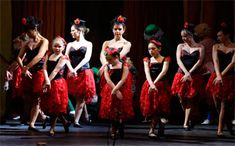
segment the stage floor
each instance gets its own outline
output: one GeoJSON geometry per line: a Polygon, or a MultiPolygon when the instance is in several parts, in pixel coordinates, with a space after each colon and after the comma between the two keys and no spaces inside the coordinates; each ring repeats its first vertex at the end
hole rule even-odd
{"type": "Polygon", "coordinates": [[[152,145],[179,146],[188,145],[197,146],[201,145],[234,146],[235,144],[235,137],[230,135],[226,129],[224,132],[226,138],[217,138],[216,133],[216,125],[196,125],[192,131],[185,131],[181,125],[166,125],[165,130],[165,136],[158,139],[151,139],[147,136],[149,124],[137,124],[133,125],[129,124],[125,126],[125,137],[122,139],[118,138],[113,144],[113,140],[109,137],[108,133],[109,129],[109,124],[101,124],[103,123],[88,125],[82,125],[82,128],[74,128],[72,124],[70,127],[70,132],[66,134],[64,131],[63,127],[60,123],[56,127],[56,136],[52,137],[48,135],[49,127],[47,125],[46,129],[42,129],[40,124],[37,124],[37,128],[41,131],[39,132],[32,132],[27,130],[28,126],[27,125],[9,124],[0,125],[0,146],[37,146],[38,143],[46,143],[47,146],[105,146],[109,145],[124,146],[147,146],[152,145]]]}

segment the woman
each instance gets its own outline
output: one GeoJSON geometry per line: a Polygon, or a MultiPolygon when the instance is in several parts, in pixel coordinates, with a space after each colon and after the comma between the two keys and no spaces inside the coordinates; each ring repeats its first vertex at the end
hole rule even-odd
{"type": "Polygon", "coordinates": [[[71,27],[71,33],[72,37],[76,40],[67,44],[65,55],[68,55],[71,61],[71,64],[74,69],[77,73],[77,76],[72,76],[68,75],[67,79],[68,85],[68,90],[70,95],[75,98],[76,102],[75,114],[74,123],[74,127],[82,128],[79,122],[84,106],[87,103],[91,103],[92,99],[96,96],[96,90],[93,72],[90,68],[89,62],[92,54],[92,44],[91,42],[86,40],[84,36],[89,32],[89,30],[85,25],[85,21],[78,18],[76,19],[75,19],[71,27]]]}
{"type": "Polygon", "coordinates": [[[235,78],[234,66],[235,68],[235,43],[232,43],[230,38],[232,31],[224,24],[226,23],[222,23],[221,27],[217,34],[217,36],[219,43],[215,44],[213,47],[212,57],[213,59],[215,72],[210,76],[207,86],[207,90],[213,98],[214,102],[215,105],[219,114],[219,119],[218,123],[217,136],[219,137],[223,137],[223,126],[225,122],[229,131],[231,135],[233,135],[232,124],[231,122],[232,116],[228,114],[233,113],[233,109],[231,109],[234,105],[234,100],[235,92],[234,88],[235,78]]]}
{"type": "Polygon", "coordinates": [[[142,87],[140,98],[140,103],[142,111],[143,116],[146,117],[150,116],[152,118],[151,125],[148,136],[151,138],[156,138],[157,136],[155,133],[156,126],[159,122],[159,129],[158,133],[161,137],[163,133],[164,135],[164,129],[163,124],[161,121],[161,117],[166,117],[169,112],[170,108],[170,100],[171,96],[170,91],[170,86],[168,82],[168,72],[170,60],[171,60],[170,57],[165,57],[160,54],[160,52],[162,49],[162,44],[159,42],[155,40],[150,40],[148,46],[148,50],[151,57],[150,59],[147,57],[143,59],[144,63],[144,67],[146,79],[147,79],[144,83],[142,87]]]}
{"type": "Polygon", "coordinates": [[[190,122],[190,119],[191,109],[196,99],[195,99],[198,94],[202,94],[203,92],[203,80],[202,76],[199,72],[199,68],[203,61],[204,55],[204,47],[200,44],[196,43],[193,36],[193,25],[188,23],[189,22],[185,22],[184,28],[181,31],[181,36],[184,43],[179,44],[177,47],[176,55],[177,63],[179,67],[177,72],[174,77],[171,89],[172,90],[172,94],[178,96],[183,109],[185,113],[185,115],[183,127],[185,130],[190,130],[191,126],[189,120],[190,122]]]}
{"type": "MultiPolygon", "coordinates": [[[[42,112],[41,111],[39,105],[40,100],[40,96],[42,92],[43,80],[44,82],[43,70],[44,60],[45,54],[48,49],[48,44],[49,44],[48,40],[41,35],[38,30],[39,26],[41,25],[41,21],[32,16],[30,16],[26,18],[22,18],[22,23],[24,27],[26,33],[30,40],[28,43],[27,43],[21,48],[17,58],[18,63],[21,68],[22,74],[23,74],[22,81],[22,88],[25,98],[26,101],[28,105],[32,105],[28,130],[37,131],[38,131],[35,127],[34,125],[38,116],[38,114],[42,112]]],[[[44,114],[43,120],[47,120],[47,118],[44,114]]]]}

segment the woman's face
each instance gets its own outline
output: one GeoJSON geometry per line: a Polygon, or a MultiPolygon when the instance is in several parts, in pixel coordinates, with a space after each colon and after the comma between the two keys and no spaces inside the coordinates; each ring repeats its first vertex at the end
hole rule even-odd
{"type": "Polygon", "coordinates": [[[181,30],[181,37],[184,42],[187,43],[191,42],[192,38],[192,36],[187,33],[187,32],[183,30],[182,32],[181,30]]]}
{"type": "Polygon", "coordinates": [[[79,36],[81,32],[80,30],[76,29],[74,25],[72,25],[71,28],[71,32],[70,32],[72,36],[72,38],[76,38],[79,37],[79,36]]]}
{"type": "Polygon", "coordinates": [[[36,37],[38,33],[37,28],[33,29],[29,29],[27,33],[27,35],[31,38],[35,38],[36,37]]]}
{"type": "Polygon", "coordinates": [[[155,44],[151,43],[149,43],[148,46],[148,51],[151,56],[156,56],[159,52],[160,51],[155,44]]]}
{"type": "Polygon", "coordinates": [[[53,51],[55,54],[59,54],[63,52],[61,51],[63,51],[65,47],[63,42],[59,39],[58,39],[54,41],[52,47],[53,51]]]}
{"type": "Polygon", "coordinates": [[[221,31],[220,30],[217,34],[217,39],[220,43],[224,43],[228,38],[228,35],[223,35],[225,34],[221,31]]]}
{"type": "Polygon", "coordinates": [[[125,30],[122,24],[114,24],[113,28],[113,32],[114,36],[115,37],[119,38],[122,37],[123,33],[124,35],[125,30]]]}

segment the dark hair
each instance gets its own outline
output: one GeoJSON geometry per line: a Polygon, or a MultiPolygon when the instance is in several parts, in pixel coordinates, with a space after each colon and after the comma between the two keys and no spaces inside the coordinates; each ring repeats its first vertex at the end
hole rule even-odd
{"type": "Polygon", "coordinates": [[[75,27],[78,31],[79,29],[85,33],[83,34],[87,34],[89,32],[89,28],[86,27],[86,21],[78,18],[77,18],[72,22],[72,26],[76,26],[75,27]]]}
{"type": "Polygon", "coordinates": [[[184,24],[184,27],[183,27],[182,31],[186,31],[187,33],[188,34],[192,36],[194,36],[194,29],[195,25],[186,21],[184,24]]]}
{"type": "Polygon", "coordinates": [[[116,17],[112,20],[112,26],[116,25],[115,24],[119,25],[120,24],[124,26],[125,28],[126,24],[125,25],[127,18],[121,15],[120,15],[116,17]]]}
{"type": "Polygon", "coordinates": [[[219,24],[221,25],[220,26],[218,32],[220,31],[223,32],[224,35],[230,35],[230,37],[232,37],[234,32],[233,31],[235,30],[231,30],[233,29],[229,27],[227,23],[223,22],[219,24]]]}
{"type": "Polygon", "coordinates": [[[113,57],[117,57],[116,56],[120,57],[120,53],[118,49],[116,48],[111,47],[107,47],[106,49],[105,47],[105,56],[110,55],[113,57]]]}
{"type": "Polygon", "coordinates": [[[39,27],[42,23],[42,21],[38,19],[33,16],[29,16],[25,18],[24,17],[21,19],[21,23],[23,24],[25,31],[29,30],[30,29],[34,29],[39,27]]]}

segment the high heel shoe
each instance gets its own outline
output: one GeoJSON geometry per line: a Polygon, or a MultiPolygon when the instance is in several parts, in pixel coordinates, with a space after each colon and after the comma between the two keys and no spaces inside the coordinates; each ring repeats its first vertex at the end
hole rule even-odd
{"type": "Polygon", "coordinates": [[[152,139],[155,139],[159,137],[153,132],[149,132],[148,137],[152,139]]]}
{"type": "Polygon", "coordinates": [[[50,137],[51,136],[54,136],[55,134],[55,132],[52,128],[49,132],[50,137]]]}
{"type": "Polygon", "coordinates": [[[46,116],[45,120],[42,121],[42,128],[45,129],[46,127],[47,122],[51,121],[50,120],[50,117],[48,116],[46,116]]]}

